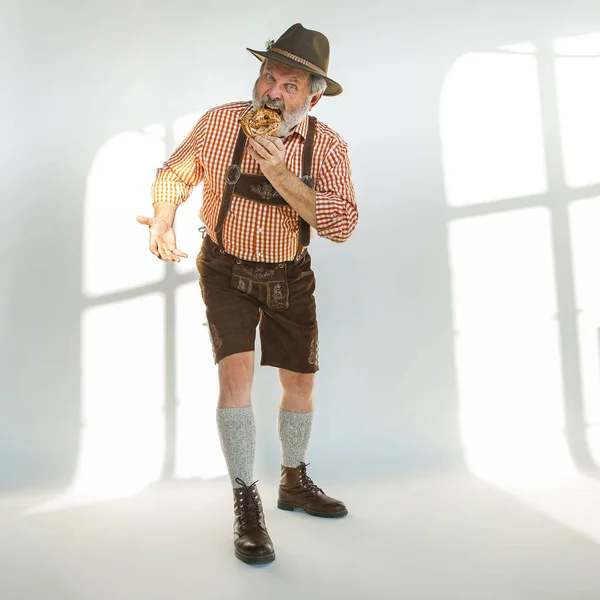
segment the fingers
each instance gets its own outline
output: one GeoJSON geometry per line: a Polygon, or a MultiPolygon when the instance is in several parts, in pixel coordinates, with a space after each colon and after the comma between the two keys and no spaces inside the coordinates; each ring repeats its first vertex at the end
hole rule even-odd
{"type": "Polygon", "coordinates": [[[271,141],[267,138],[262,138],[261,140],[261,144],[264,149],[270,154],[274,156],[280,154],[280,149],[271,141]]]}
{"type": "Polygon", "coordinates": [[[252,153],[252,151],[259,156],[264,159],[268,158],[272,155],[263,144],[251,138],[250,143],[249,149],[252,153]]]}
{"type": "Polygon", "coordinates": [[[157,252],[153,252],[160,259],[165,261],[180,262],[181,258],[186,258],[189,256],[187,254],[174,247],[170,247],[164,244],[158,243],[157,246],[157,252]]]}
{"type": "Polygon", "coordinates": [[[263,139],[265,139],[272,143],[277,149],[281,151],[285,151],[285,147],[281,138],[273,136],[267,136],[263,139]]]}
{"type": "Polygon", "coordinates": [[[175,257],[173,256],[171,252],[166,246],[159,244],[158,246],[159,258],[164,261],[175,261],[175,257]]]}
{"type": "Polygon", "coordinates": [[[264,160],[253,148],[249,146],[248,149],[249,152],[252,157],[253,158],[259,163],[263,160],[264,160]]]}
{"type": "Polygon", "coordinates": [[[175,262],[175,258],[168,249],[167,249],[163,247],[159,246],[158,250],[159,254],[159,258],[164,261],[171,262],[175,262]]]}
{"type": "Polygon", "coordinates": [[[152,221],[154,221],[150,218],[145,216],[139,216],[139,214],[136,218],[137,221],[142,224],[150,226],[152,225],[152,221]]]}
{"type": "Polygon", "coordinates": [[[262,137],[254,138],[254,142],[258,145],[258,149],[262,148],[266,149],[269,153],[273,155],[281,151],[285,152],[285,148],[281,140],[278,138],[270,136],[262,137]]]}

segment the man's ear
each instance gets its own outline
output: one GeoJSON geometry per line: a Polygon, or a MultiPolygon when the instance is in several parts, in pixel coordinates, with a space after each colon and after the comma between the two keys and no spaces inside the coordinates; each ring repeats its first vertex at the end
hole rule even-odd
{"type": "Polygon", "coordinates": [[[324,93],[319,93],[318,95],[314,95],[311,100],[309,110],[311,110],[318,102],[321,98],[323,94],[324,93]]]}

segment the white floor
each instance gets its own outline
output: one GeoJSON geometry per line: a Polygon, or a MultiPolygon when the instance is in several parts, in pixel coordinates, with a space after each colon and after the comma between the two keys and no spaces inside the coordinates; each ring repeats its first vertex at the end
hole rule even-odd
{"type": "Polygon", "coordinates": [[[56,511],[33,513],[27,511],[42,499],[4,496],[0,502],[0,600],[148,600],[313,598],[317,599],[552,600],[600,599],[600,546],[528,507],[516,499],[467,475],[445,475],[414,476],[385,484],[323,486],[327,492],[346,501],[351,514],[340,520],[321,519],[275,509],[276,482],[259,484],[266,510],[267,523],[276,548],[277,561],[264,567],[250,567],[233,558],[231,495],[225,480],[164,484],[158,485],[133,498],[56,511]]]}

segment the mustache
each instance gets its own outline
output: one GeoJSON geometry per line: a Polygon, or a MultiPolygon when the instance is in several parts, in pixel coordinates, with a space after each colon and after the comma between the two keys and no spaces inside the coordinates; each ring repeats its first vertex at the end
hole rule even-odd
{"type": "Polygon", "coordinates": [[[271,108],[275,108],[279,110],[283,113],[285,109],[283,101],[280,99],[271,99],[266,93],[261,100],[264,107],[271,108]]]}

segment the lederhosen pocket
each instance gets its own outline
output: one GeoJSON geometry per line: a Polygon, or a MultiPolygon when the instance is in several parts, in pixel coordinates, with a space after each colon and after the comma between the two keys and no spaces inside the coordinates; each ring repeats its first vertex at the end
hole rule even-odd
{"type": "Polygon", "coordinates": [[[254,265],[241,261],[234,261],[232,268],[231,287],[237,292],[251,297],[263,304],[270,310],[279,312],[286,310],[289,306],[289,289],[287,275],[287,263],[281,263],[277,265],[263,264],[254,265]]]}

